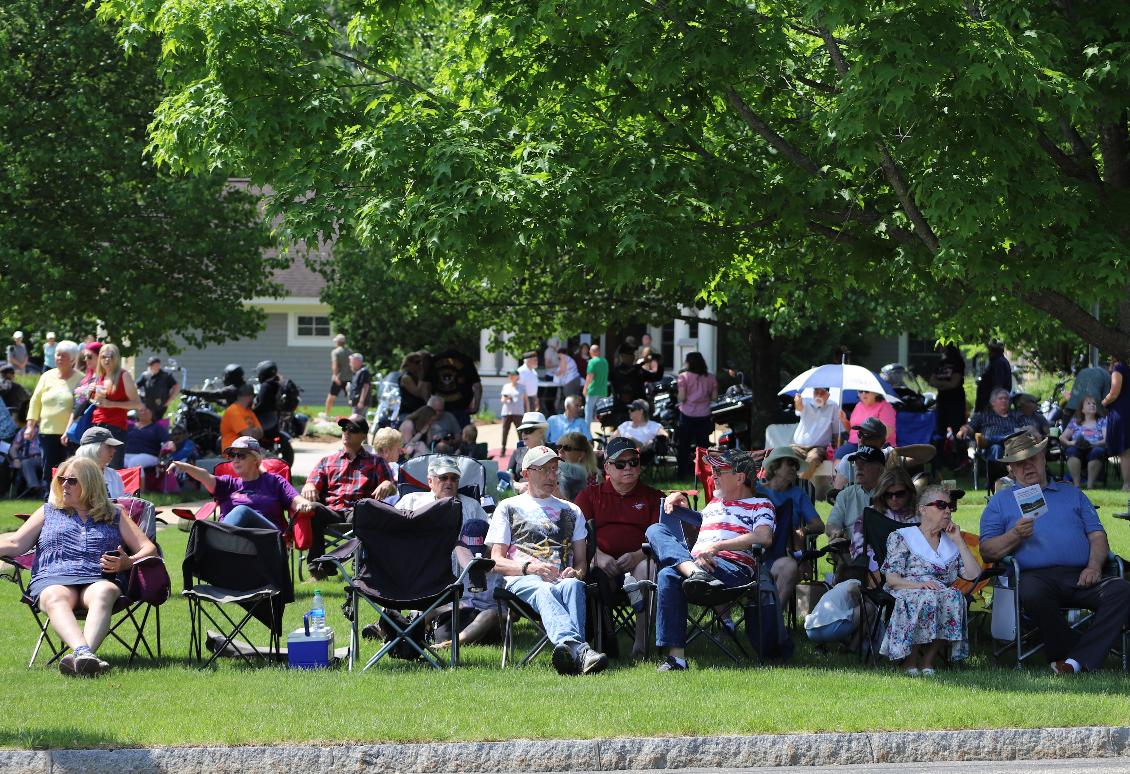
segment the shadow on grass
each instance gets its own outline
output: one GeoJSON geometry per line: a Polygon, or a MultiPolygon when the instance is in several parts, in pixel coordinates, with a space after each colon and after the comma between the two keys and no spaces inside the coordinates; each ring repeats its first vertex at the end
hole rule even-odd
{"type": "Polygon", "coordinates": [[[0,747],[18,748],[36,750],[65,748],[69,749],[118,747],[123,746],[122,740],[115,736],[71,725],[45,725],[32,729],[0,729],[0,747]]]}

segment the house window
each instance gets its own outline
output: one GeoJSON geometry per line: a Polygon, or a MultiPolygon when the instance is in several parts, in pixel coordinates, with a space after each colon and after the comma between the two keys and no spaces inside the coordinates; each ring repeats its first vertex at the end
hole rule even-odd
{"type": "Polygon", "coordinates": [[[296,335],[301,338],[319,338],[324,339],[329,337],[331,332],[331,327],[329,318],[325,316],[305,315],[297,315],[296,335]]]}

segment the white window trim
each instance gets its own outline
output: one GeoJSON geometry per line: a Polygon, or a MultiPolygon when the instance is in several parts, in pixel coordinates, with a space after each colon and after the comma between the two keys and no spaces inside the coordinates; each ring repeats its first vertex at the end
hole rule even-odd
{"type": "Polygon", "coordinates": [[[298,336],[298,316],[318,316],[329,317],[325,314],[316,312],[292,312],[287,314],[287,345],[293,347],[333,348],[333,335],[324,337],[314,336],[298,336]]]}

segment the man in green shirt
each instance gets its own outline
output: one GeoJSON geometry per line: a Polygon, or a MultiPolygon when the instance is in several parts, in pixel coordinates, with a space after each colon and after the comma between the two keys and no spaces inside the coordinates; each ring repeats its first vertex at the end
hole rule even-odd
{"type": "Polygon", "coordinates": [[[336,396],[340,394],[345,394],[348,400],[348,387],[353,375],[349,360],[351,352],[346,346],[346,337],[339,333],[334,339],[335,348],[331,351],[331,382],[326,400],[324,413],[326,417],[330,416],[336,396]]]}
{"type": "Polygon", "coordinates": [[[596,398],[608,396],[609,392],[608,378],[609,374],[609,363],[600,356],[600,345],[595,343],[590,346],[590,359],[587,366],[585,384],[582,391],[585,398],[585,415],[586,423],[591,427],[594,416],[596,398]]]}

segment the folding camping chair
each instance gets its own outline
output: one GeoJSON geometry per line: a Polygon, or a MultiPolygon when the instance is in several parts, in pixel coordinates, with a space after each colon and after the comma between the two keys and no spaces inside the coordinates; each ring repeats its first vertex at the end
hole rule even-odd
{"type": "MultiPolygon", "coordinates": [[[[487,488],[486,468],[479,460],[463,456],[453,457],[460,469],[459,494],[465,495],[481,502],[487,512],[492,512],[494,505],[493,499],[486,496],[487,488]]],[[[400,465],[398,474],[397,489],[401,496],[411,493],[429,491],[427,480],[428,465],[435,456],[452,456],[448,455],[425,454],[409,459],[400,465]]]]}
{"type": "MultiPolygon", "coordinates": [[[[162,557],[156,556],[141,560],[132,566],[125,579],[125,589],[114,605],[110,627],[107,634],[129,651],[127,663],[131,663],[142,648],[151,659],[161,656],[160,607],[170,596],[170,581],[162,557]],[[154,618],[156,648],[151,647],[145,632],[152,613],[154,618]]],[[[68,647],[49,630],[50,619],[26,592],[35,556],[34,550],[23,555],[0,560],[11,565],[13,570],[0,575],[16,584],[20,591],[22,602],[27,605],[36,623],[39,634],[28,663],[29,668],[34,665],[44,644],[52,654],[47,663],[48,667],[67,653],[68,647]],[[25,582],[25,570],[29,576],[25,582]]],[[[137,498],[123,497],[115,501],[156,545],[156,512],[152,503],[137,498]]],[[[77,620],[85,619],[86,610],[80,606],[74,610],[77,620]]]]}
{"type": "Polygon", "coordinates": [[[269,630],[267,657],[279,658],[284,606],[294,600],[293,586],[289,573],[283,537],[277,530],[244,528],[207,520],[198,520],[193,523],[183,564],[184,588],[182,595],[188,600],[190,616],[190,652],[201,662],[205,635],[205,619],[220,631],[220,641],[204,668],[209,666],[221,655],[232,652],[252,664],[252,655],[264,655],[244,634],[244,627],[253,618],[260,620],[269,630]],[[247,611],[237,623],[223,606],[236,603],[247,611]],[[228,630],[208,611],[208,602],[228,625],[228,630]],[[234,642],[238,636],[251,647],[251,654],[245,652],[234,642]]]}
{"type": "MultiPolygon", "coordinates": [[[[351,672],[358,656],[360,641],[360,603],[364,600],[378,615],[378,625],[390,633],[387,642],[364,664],[363,672],[396,648],[416,654],[434,668],[443,669],[439,654],[424,642],[424,627],[429,615],[445,604],[451,604],[451,632],[459,632],[460,600],[467,582],[474,591],[484,591],[487,581],[486,574],[495,565],[491,559],[473,558],[457,578],[452,571],[452,554],[459,539],[463,521],[462,507],[457,498],[443,498],[412,512],[405,512],[376,500],[362,500],[354,510],[353,530],[355,537],[336,550],[316,560],[319,564],[330,562],[337,566],[346,581],[346,603],[343,608],[351,624],[348,665],[351,672]],[[418,612],[409,622],[390,613],[404,610],[418,612]],[[356,571],[351,575],[345,564],[351,560],[356,571]]],[[[451,641],[450,666],[458,666],[460,649],[458,636],[453,636],[451,641]]]]}
{"type": "MultiPolygon", "coordinates": [[[[596,650],[612,655],[604,642],[605,627],[605,614],[607,614],[611,627],[612,636],[618,638],[620,634],[626,634],[630,639],[634,640],[637,621],[641,615],[646,623],[645,659],[650,657],[651,632],[654,625],[656,597],[656,583],[650,580],[641,580],[638,588],[643,600],[642,610],[636,611],[627,593],[621,587],[606,603],[599,582],[587,585],[596,587],[592,593],[596,599],[594,625],[596,650]]],[[[588,520],[586,524],[589,536],[589,545],[597,546],[597,526],[594,520],[588,520]]],[[[651,567],[651,555],[647,553],[649,571],[651,567]]]]}
{"type": "MultiPolygon", "coordinates": [[[[865,566],[859,567],[863,602],[861,609],[861,621],[860,656],[863,663],[875,663],[878,655],[878,645],[883,626],[894,610],[895,597],[882,588],[884,580],[881,572],[873,573],[865,566]],[[874,605],[875,611],[873,620],[867,603],[874,605]]],[[[909,525],[888,518],[874,508],[866,508],[863,513],[864,559],[870,554],[877,566],[881,568],[886,558],[888,538],[893,532],[909,525]]]]}
{"type": "MultiPolygon", "coordinates": [[[[1043,646],[1038,629],[1019,604],[1023,574],[1021,564],[1014,556],[1006,556],[1000,561],[1001,571],[994,579],[991,612],[992,617],[991,626],[992,636],[995,641],[994,656],[998,658],[1011,651],[1016,656],[1016,668],[1021,669],[1024,660],[1041,651],[1043,646]]],[[[1063,613],[1074,631],[1084,629],[1094,614],[1087,609],[1063,608],[1063,613]]],[[[1103,578],[1125,578],[1125,566],[1122,558],[1110,552],[1101,574],[1103,578]]],[[[1130,628],[1124,627],[1121,636],[1121,647],[1113,651],[1120,657],[1122,672],[1127,673],[1130,669],[1130,628]]]]}

